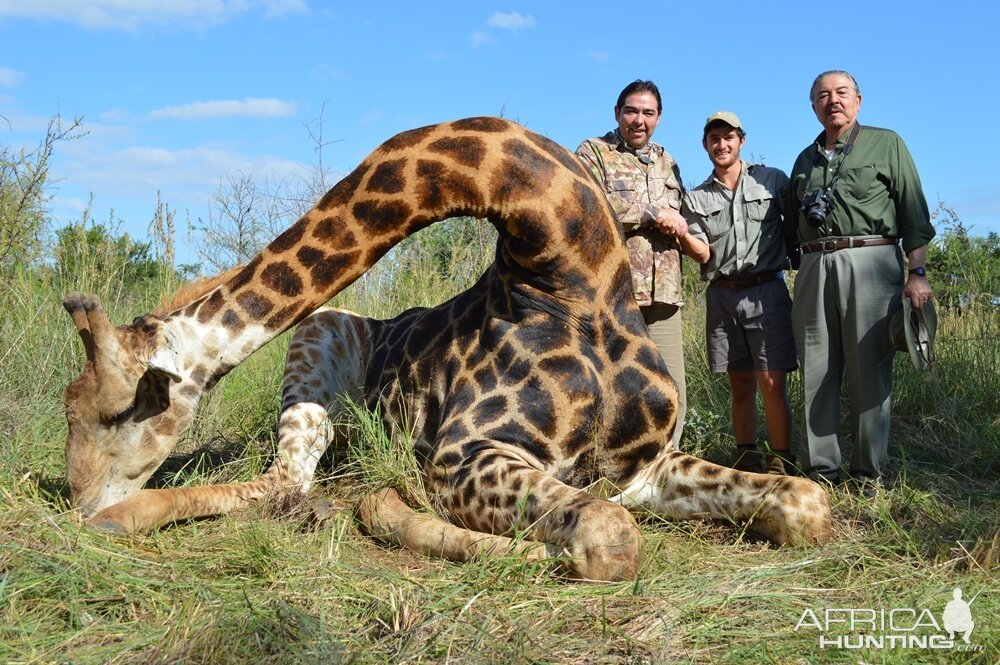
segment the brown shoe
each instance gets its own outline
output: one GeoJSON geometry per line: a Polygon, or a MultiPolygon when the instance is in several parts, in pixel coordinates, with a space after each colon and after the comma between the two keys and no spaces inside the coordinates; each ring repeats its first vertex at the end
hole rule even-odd
{"type": "Polygon", "coordinates": [[[763,459],[761,455],[753,444],[747,444],[745,445],[739,445],[733,450],[731,466],[736,470],[755,473],[762,473],[764,469],[763,459]]]}

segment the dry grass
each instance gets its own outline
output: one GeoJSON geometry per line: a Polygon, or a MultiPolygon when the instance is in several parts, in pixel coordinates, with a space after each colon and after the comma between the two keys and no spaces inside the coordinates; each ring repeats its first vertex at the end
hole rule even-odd
{"type": "MultiPolygon", "coordinates": [[[[7,292],[0,316],[0,662],[151,663],[333,662],[646,663],[766,662],[990,663],[1000,660],[998,559],[1000,555],[1000,440],[999,321],[996,312],[982,311],[941,322],[938,367],[929,379],[900,366],[895,394],[892,452],[896,485],[872,502],[833,489],[837,537],[821,547],[779,549],[745,536],[738,526],[716,523],[669,523],[647,515],[642,521],[645,544],[640,578],[633,583],[585,584],[562,582],[549,567],[512,558],[453,565],[380,546],[361,535],[349,509],[317,525],[300,513],[277,516],[266,505],[220,519],[183,524],[144,536],[112,538],[83,527],[63,497],[65,427],[59,393],[77,371],[79,350],[55,285],[22,284],[7,292]],[[903,649],[821,650],[814,628],[794,629],[805,611],[833,608],[928,608],[938,620],[955,586],[964,589],[977,622],[972,640],[982,651],[903,649]]],[[[156,477],[159,484],[195,484],[250,478],[266,467],[273,450],[283,341],[253,356],[219,386],[175,456],[156,477]]],[[[731,441],[726,425],[728,400],[723,382],[700,367],[700,316],[695,295],[687,311],[692,404],[703,411],[686,445],[706,457],[722,460],[731,441]]],[[[313,496],[354,502],[372,482],[406,482],[406,471],[378,429],[366,425],[360,451],[368,466],[351,464],[335,454],[313,496]],[[378,462],[372,450],[389,452],[378,462]]],[[[106,299],[114,320],[129,320],[143,304],[106,299]]],[[[371,304],[377,289],[345,295],[341,305],[371,304]]],[[[382,303],[389,310],[405,305],[396,294],[382,303]]]]}

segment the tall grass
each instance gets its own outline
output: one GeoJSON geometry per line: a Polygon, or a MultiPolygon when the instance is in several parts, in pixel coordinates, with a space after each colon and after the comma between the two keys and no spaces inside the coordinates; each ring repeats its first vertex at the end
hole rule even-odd
{"type": "MultiPolygon", "coordinates": [[[[641,520],[645,544],[640,579],[621,584],[574,584],[561,581],[544,568],[511,558],[452,565],[377,545],[359,533],[349,507],[318,523],[306,511],[277,515],[265,504],[221,519],[191,522],[139,537],[112,538],[82,526],[63,496],[65,423],[60,404],[62,388],[78,374],[82,353],[71,323],[59,304],[67,289],[82,288],[99,294],[115,322],[126,322],[167,296],[172,284],[154,285],[138,293],[98,263],[71,285],[57,275],[21,272],[0,299],[0,662],[154,663],[331,662],[487,662],[632,663],[773,662],[988,663],[1000,658],[998,582],[1000,499],[997,462],[1000,457],[1000,314],[985,307],[954,316],[942,311],[934,372],[917,375],[899,355],[891,445],[894,486],[872,501],[833,488],[836,538],[821,547],[776,548],[724,523],[671,523],[648,515],[641,520]],[[937,620],[956,586],[973,598],[975,651],[910,649],[821,650],[815,628],[794,629],[805,611],[833,608],[929,608],[937,620]]],[[[190,485],[250,478],[265,468],[273,452],[285,337],[264,348],[226,378],[208,399],[183,443],[154,480],[159,485],[190,485]]],[[[449,271],[451,261],[483,267],[493,256],[488,239],[476,246],[466,234],[458,247],[398,254],[339,297],[336,303],[377,317],[440,301],[471,282],[479,270],[449,271]]],[[[727,383],[704,365],[702,289],[689,273],[685,327],[691,419],[683,446],[706,457],[724,462],[731,440],[727,383]]],[[[369,415],[361,413],[356,448],[333,455],[313,495],[346,506],[380,483],[411,483],[404,490],[417,501],[422,490],[406,456],[369,415]]],[[[793,409],[802,412],[801,389],[792,381],[793,409]]]]}

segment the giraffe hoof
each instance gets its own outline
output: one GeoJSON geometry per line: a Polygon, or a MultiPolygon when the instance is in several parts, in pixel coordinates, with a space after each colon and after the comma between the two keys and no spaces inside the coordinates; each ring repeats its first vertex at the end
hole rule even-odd
{"type": "Polygon", "coordinates": [[[580,509],[577,526],[570,547],[571,561],[566,565],[570,576],[577,579],[603,581],[620,581],[633,579],[637,576],[642,543],[641,534],[633,516],[624,507],[601,501],[588,504],[580,509]]]}
{"type": "Polygon", "coordinates": [[[102,511],[87,521],[87,525],[96,530],[110,535],[119,536],[130,535],[135,533],[135,529],[125,526],[132,521],[123,518],[127,516],[117,516],[113,514],[113,506],[102,511]]]}
{"type": "Polygon", "coordinates": [[[316,524],[321,524],[333,519],[336,515],[353,510],[353,504],[347,500],[337,499],[319,499],[311,503],[311,521],[316,524]]]}

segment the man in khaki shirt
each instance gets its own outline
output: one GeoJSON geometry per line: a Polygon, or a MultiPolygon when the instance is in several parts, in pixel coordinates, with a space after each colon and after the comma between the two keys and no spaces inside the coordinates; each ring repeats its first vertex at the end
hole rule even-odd
{"type": "Polygon", "coordinates": [[[778,169],[748,164],[739,158],[746,136],[739,118],[731,112],[717,112],[707,119],[703,134],[703,146],[713,164],[713,173],[701,184],[687,193],[682,210],[692,235],[710,246],[710,255],[702,263],[702,277],[710,283],[706,292],[706,326],[708,357],[711,371],[728,373],[732,397],[732,418],[737,447],[733,454],[733,466],[742,470],[780,474],[789,473],[791,418],[786,386],[787,373],[798,367],[791,322],[791,302],[782,272],[789,266],[782,222],[782,208],[789,178],[778,169]],[[756,391],[759,384],[764,401],[766,426],[770,443],[765,462],[756,448],[756,391]]]}

